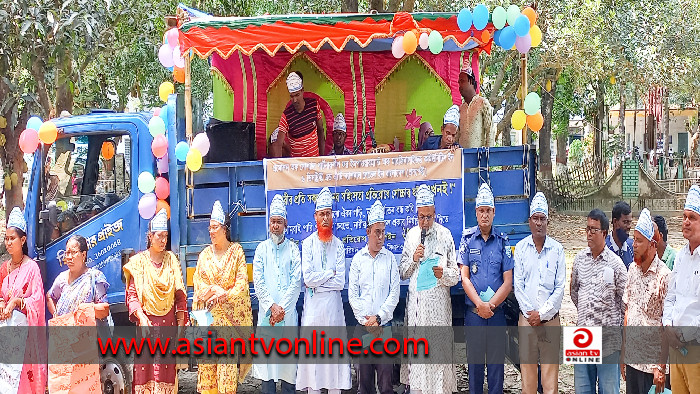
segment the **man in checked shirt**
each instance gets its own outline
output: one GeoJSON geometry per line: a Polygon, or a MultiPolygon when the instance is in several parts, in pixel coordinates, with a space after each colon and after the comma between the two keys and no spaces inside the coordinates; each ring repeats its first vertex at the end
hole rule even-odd
{"type": "MultiPolygon", "coordinates": [[[[605,239],[609,229],[609,220],[600,209],[594,209],[588,214],[586,230],[588,246],[575,257],[572,270],[570,294],[578,313],[577,326],[591,326],[620,327],[623,323],[624,310],[623,297],[627,280],[627,270],[621,259],[613,251],[606,247],[605,239]]],[[[603,364],[578,364],[574,366],[574,379],[576,394],[598,393],[602,394],[619,393],[620,383],[620,369],[619,360],[622,340],[621,331],[617,330],[603,336],[602,347],[603,364]],[[596,381],[598,388],[596,392],[596,381]]]]}

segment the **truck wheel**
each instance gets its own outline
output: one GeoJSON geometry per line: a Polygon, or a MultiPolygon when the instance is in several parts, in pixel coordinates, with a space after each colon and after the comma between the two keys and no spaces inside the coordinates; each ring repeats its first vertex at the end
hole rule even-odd
{"type": "Polygon", "coordinates": [[[110,357],[105,359],[101,367],[100,375],[103,394],[131,394],[132,390],[133,372],[133,366],[122,362],[114,358],[110,357]]]}

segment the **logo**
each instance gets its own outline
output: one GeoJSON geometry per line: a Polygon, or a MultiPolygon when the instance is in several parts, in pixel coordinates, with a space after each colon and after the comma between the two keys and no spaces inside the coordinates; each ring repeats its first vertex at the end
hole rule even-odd
{"type": "Polygon", "coordinates": [[[602,327],[567,327],[563,327],[564,361],[565,364],[602,364],[602,327]]]}

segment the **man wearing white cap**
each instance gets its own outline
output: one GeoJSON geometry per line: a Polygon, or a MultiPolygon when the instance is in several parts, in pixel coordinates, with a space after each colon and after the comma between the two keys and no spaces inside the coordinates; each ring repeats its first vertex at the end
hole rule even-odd
{"type": "Polygon", "coordinates": [[[506,326],[505,314],[502,305],[512,288],[513,263],[511,249],[507,235],[496,231],[493,225],[495,210],[494,196],[488,184],[482,183],[476,197],[476,217],[478,225],[464,231],[459,247],[458,262],[461,266],[462,284],[466,294],[465,326],[481,328],[469,329],[467,349],[470,392],[481,394],[483,390],[485,360],[488,360],[488,393],[493,394],[503,392],[504,364],[496,362],[504,357],[505,338],[497,328],[506,326]],[[495,336],[486,336],[487,332],[495,336]]]}
{"type": "Polygon", "coordinates": [[[424,143],[420,146],[420,150],[430,150],[443,149],[458,148],[459,146],[456,142],[456,137],[459,125],[459,107],[453,104],[446,112],[443,119],[443,125],[441,129],[441,135],[428,136],[424,143]]]}
{"type": "Polygon", "coordinates": [[[543,192],[537,192],[531,203],[529,223],[531,235],[518,242],[514,252],[514,290],[521,312],[518,325],[526,328],[520,332],[519,347],[521,360],[522,394],[537,393],[538,383],[538,361],[541,362],[541,383],[545,394],[558,393],[559,341],[545,340],[547,332],[528,327],[560,326],[559,311],[565,291],[566,269],[564,250],[562,245],[547,234],[548,221],[548,204],[543,192]]]}
{"type": "MultiPolygon", "coordinates": [[[[342,241],[333,234],[333,217],[332,213],[333,197],[329,189],[325,186],[317,196],[314,216],[317,226],[317,231],[308,236],[302,243],[302,274],[303,282],[306,287],[301,326],[345,326],[344,312],[341,292],[345,286],[345,249],[342,241]]],[[[351,373],[349,364],[299,364],[296,382],[297,389],[306,390],[310,393],[319,393],[322,388],[328,389],[328,394],[339,394],[341,390],[351,389],[351,373]]]]}
{"type": "MultiPolygon", "coordinates": [[[[255,252],[253,263],[253,276],[255,292],[259,302],[258,317],[258,326],[298,326],[298,317],[296,307],[301,288],[301,261],[299,249],[296,243],[285,238],[285,231],[287,226],[285,202],[280,195],[275,195],[270,203],[269,216],[269,229],[270,237],[258,245],[255,252]]],[[[261,390],[262,394],[274,394],[276,390],[276,382],[281,381],[281,393],[286,394],[294,393],[297,368],[296,364],[261,364],[255,363],[253,367],[253,376],[263,381],[261,390]]]]}
{"type": "Polygon", "coordinates": [[[300,72],[296,71],[289,74],[286,81],[291,100],[286,105],[279,122],[279,137],[285,141],[285,145],[289,147],[292,157],[315,157],[325,154],[325,135],[323,125],[323,114],[317,99],[310,97],[304,97],[303,80],[300,72]]]}
{"type": "Polygon", "coordinates": [[[700,217],[700,187],[692,185],[687,196],[683,216],[683,235],[689,242],[677,253],[664,304],[662,324],[666,327],[666,336],[670,347],[671,383],[674,394],[696,392],[700,386],[700,363],[688,364],[689,360],[697,360],[700,356],[700,323],[698,317],[700,313],[700,295],[698,291],[700,286],[700,217]]]}
{"type": "Polygon", "coordinates": [[[668,357],[668,346],[662,346],[662,326],[663,304],[668,288],[668,283],[671,271],[657,255],[656,244],[654,237],[654,223],[648,209],[644,208],[640,214],[634,233],[634,263],[629,268],[627,285],[622,299],[626,307],[624,325],[631,328],[626,330],[622,348],[621,373],[626,382],[626,393],[647,393],[652,385],[657,385],[656,393],[661,393],[668,384],[666,380],[666,361],[668,357]],[[640,363],[648,359],[647,364],[640,363]],[[657,329],[646,327],[659,327],[657,329]]]}
{"type": "Polygon", "coordinates": [[[486,146],[494,146],[494,138],[491,132],[493,120],[493,108],[487,99],[479,95],[479,83],[472,69],[466,61],[460,72],[459,79],[459,88],[463,101],[460,108],[460,115],[459,132],[457,138],[457,142],[464,148],[472,148],[486,146]]]}
{"type": "MultiPolygon", "coordinates": [[[[399,269],[401,279],[410,279],[406,305],[406,323],[408,327],[452,326],[452,308],[450,290],[459,280],[459,274],[455,259],[455,250],[453,237],[449,230],[435,221],[436,217],[433,193],[428,185],[422,184],[415,190],[418,226],[410,229],[405,238],[399,269]],[[418,278],[421,264],[435,264],[432,269],[435,278],[434,287],[418,289],[418,278]]],[[[401,369],[401,383],[410,384],[411,394],[446,393],[457,391],[455,366],[451,364],[402,364],[401,369]]],[[[428,338],[431,354],[452,354],[451,344],[447,341],[432,341],[428,338]]]]}
{"type": "MultiPolygon", "coordinates": [[[[393,314],[399,299],[400,283],[397,263],[394,255],[384,247],[385,234],[384,207],[378,199],[369,210],[367,224],[367,245],[355,254],[352,260],[349,277],[348,298],[358,323],[373,331],[372,327],[388,326],[393,318],[393,314]]],[[[378,383],[380,394],[393,394],[392,380],[393,364],[356,364],[360,394],[375,394],[375,384],[378,383]]]]}
{"type": "Polygon", "coordinates": [[[338,113],[334,119],[333,140],[333,148],[329,155],[351,155],[352,153],[345,145],[347,133],[347,125],[344,117],[342,113],[338,113]]]}

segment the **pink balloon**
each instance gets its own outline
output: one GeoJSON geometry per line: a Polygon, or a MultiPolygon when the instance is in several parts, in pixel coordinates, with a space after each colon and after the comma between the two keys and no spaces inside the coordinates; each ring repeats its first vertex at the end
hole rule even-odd
{"type": "Polygon", "coordinates": [[[37,131],[33,129],[25,129],[21,134],[19,140],[19,145],[21,150],[25,153],[34,153],[38,147],[39,139],[37,131]]]}
{"type": "Polygon", "coordinates": [[[170,188],[169,183],[167,179],[163,177],[157,177],[155,181],[155,193],[158,199],[164,200],[164,199],[168,198],[170,192],[170,188]]]}
{"type": "Polygon", "coordinates": [[[160,62],[164,67],[168,68],[174,66],[173,57],[173,49],[167,44],[163,44],[160,48],[158,53],[158,57],[160,62]]]}
{"type": "Polygon", "coordinates": [[[529,34],[525,35],[527,36],[520,37],[516,37],[516,40],[515,45],[518,52],[522,54],[526,54],[531,48],[531,38],[529,34]]]}
{"type": "Polygon", "coordinates": [[[159,174],[163,174],[168,173],[169,169],[168,162],[168,154],[166,153],[162,158],[158,159],[157,160],[157,169],[159,173],[159,174]]]}
{"type": "Polygon", "coordinates": [[[177,46],[179,45],[179,33],[177,28],[172,28],[166,32],[168,43],[169,46],[173,49],[177,46]]]}
{"type": "Polygon", "coordinates": [[[153,116],[156,117],[160,116],[161,108],[159,107],[157,107],[153,109],[153,116]]]}
{"type": "Polygon", "coordinates": [[[167,152],[168,144],[167,140],[165,136],[160,134],[153,139],[152,146],[152,152],[156,158],[160,158],[164,157],[167,152]]]}
{"type": "Polygon", "coordinates": [[[179,45],[174,48],[172,52],[173,62],[174,66],[180,68],[184,68],[185,66],[185,61],[180,51],[180,47],[179,45]]]}
{"type": "Polygon", "coordinates": [[[150,220],[155,214],[157,202],[157,196],[153,193],[145,193],[140,199],[138,205],[138,210],[140,215],[143,219],[150,220]]]}

